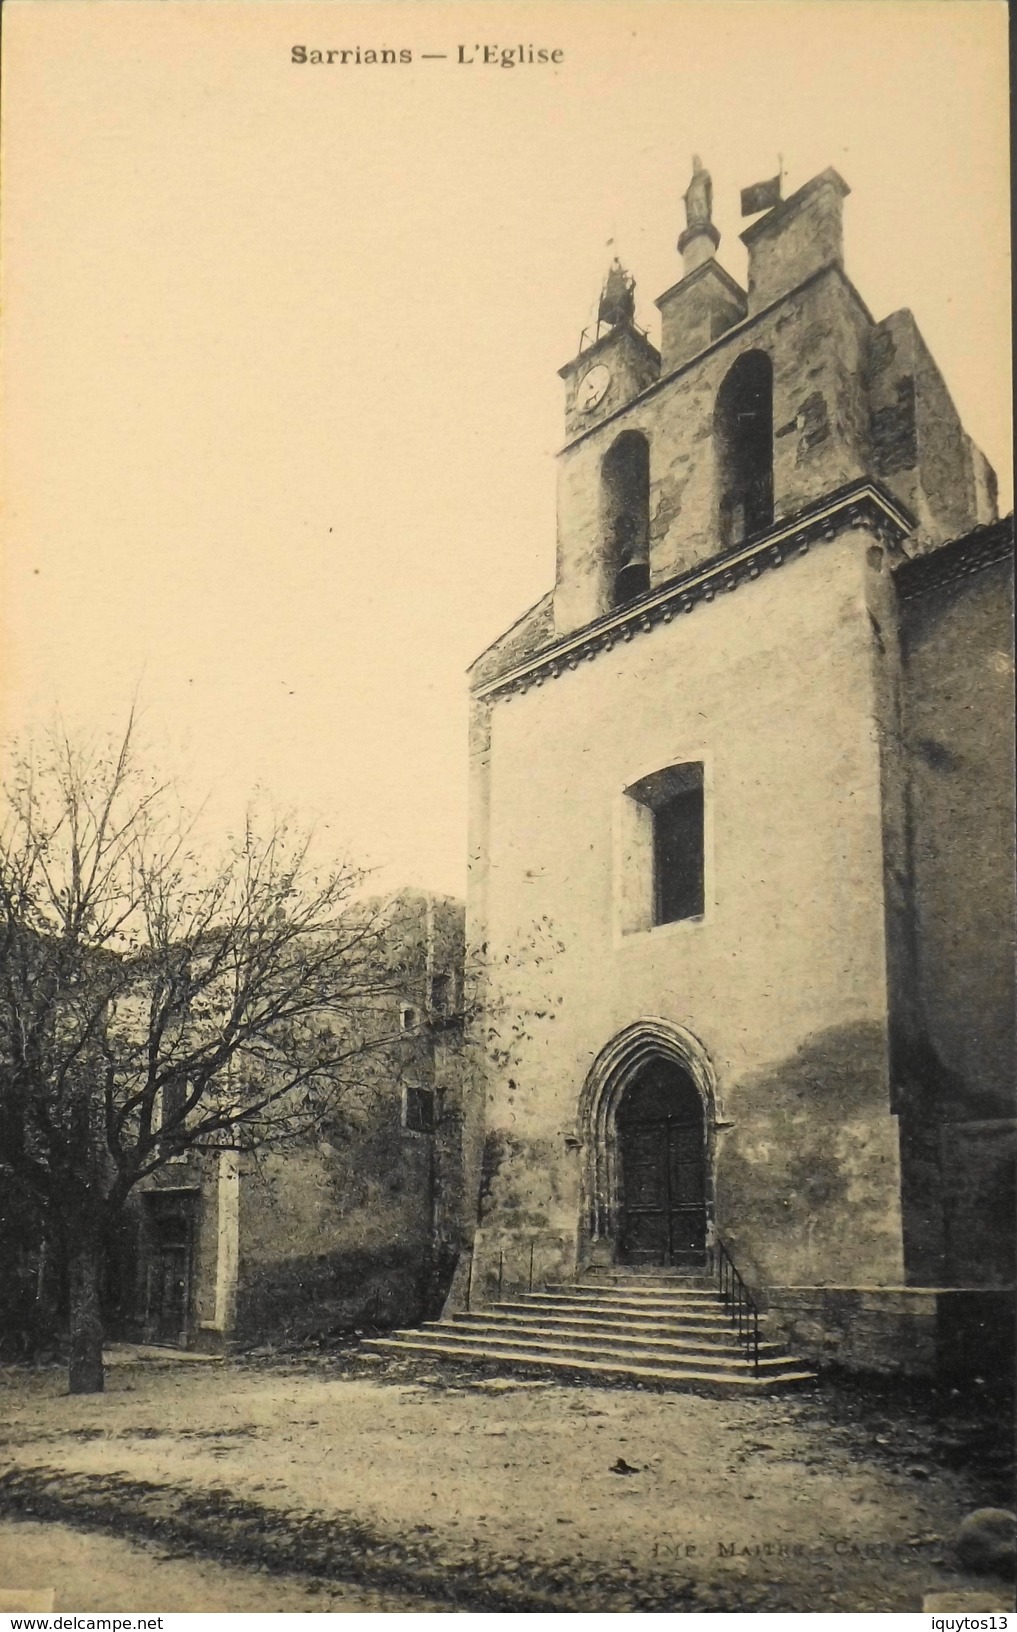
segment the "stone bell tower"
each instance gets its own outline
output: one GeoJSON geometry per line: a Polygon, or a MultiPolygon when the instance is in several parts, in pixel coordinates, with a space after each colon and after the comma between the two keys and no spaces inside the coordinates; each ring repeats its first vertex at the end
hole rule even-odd
{"type": "Polygon", "coordinates": [[[909,1225],[902,1207],[899,1038],[907,1028],[915,943],[908,861],[909,766],[900,727],[905,684],[895,572],[995,516],[993,474],[968,437],[909,312],[876,320],[845,272],[842,218],[848,185],[828,168],[755,220],[741,235],[749,257],[745,288],[718,262],[712,178],[698,157],[685,193],[681,276],[659,297],[660,349],[636,326],[629,275],[616,266],[606,282],[598,324],[565,367],[565,438],[559,457],[555,586],[472,666],[469,940],[486,946],[517,1014],[527,1016],[505,1057],[488,1061],[475,1134],[479,1207],[472,1294],[481,1299],[525,1262],[540,1276],[567,1277],[594,1263],[671,1262],[722,1239],[756,1287],[902,1287],[909,1225]],[[640,1117],[673,1092],[684,1142],[667,1171],[640,1117]],[[526,954],[534,922],[552,926],[553,957],[526,954]],[[688,1186],[682,1225],[652,1198],[688,1186]]]}
{"type": "Polygon", "coordinates": [[[603,615],[640,581],[654,588],[776,521],[793,518],[854,483],[875,481],[913,517],[911,549],[926,549],[995,514],[994,477],[961,425],[948,393],[908,311],[876,323],[845,273],[842,214],[849,187],[829,168],[758,219],[741,236],[749,252],[746,290],[717,261],[719,234],[712,222],[712,179],[697,157],[685,196],[686,226],[679,239],[684,275],[655,301],[662,317],[659,353],[627,314],[564,366],[566,440],[560,459],[556,629],[564,635],[603,615]],[[619,504],[624,512],[621,533],[646,534],[644,578],[619,583],[619,504]]]}

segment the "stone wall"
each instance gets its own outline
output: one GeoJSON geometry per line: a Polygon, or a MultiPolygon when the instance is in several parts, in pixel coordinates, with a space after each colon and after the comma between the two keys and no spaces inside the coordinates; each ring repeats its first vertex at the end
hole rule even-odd
{"type": "Polygon", "coordinates": [[[869,332],[863,377],[868,398],[872,471],[911,512],[917,523],[912,549],[919,552],[960,535],[975,525],[994,518],[993,500],[990,496],[991,472],[976,482],[976,469],[987,472],[985,461],[966,436],[945,383],[920,334],[910,311],[895,312],[869,332]]]}
{"type": "Polygon", "coordinates": [[[767,1292],[767,1310],[763,1324],[766,1335],[814,1364],[860,1374],[893,1377],[922,1377],[945,1384],[969,1385],[975,1380],[1012,1387],[1014,1351],[1014,1294],[938,1288],[807,1287],[774,1285],[767,1292]]]}
{"type": "Polygon", "coordinates": [[[375,1066],[367,1059],[364,1086],[350,1090],[332,1127],[314,1147],[289,1150],[245,1164],[240,1183],[238,1288],[235,1336],[243,1340],[340,1332],[363,1324],[400,1325],[440,1311],[457,1252],[470,1237],[473,1219],[463,1197],[463,1066],[460,1020],[464,999],[463,912],[458,902],[405,891],[392,905],[384,955],[394,988],[378,1000],[364,1022],[391,1041],[375,1066]],[[433,1092],[437,1121],[434,1133],[417,1132],[405,1126],[404,1099],[410,1086],[433,1092]],[[435,1008],[434,977],[443,979],[442,1007],[435,1008]]]}
{"type": "Polygon", "coordinates": [[[749,251],[748,282],[749,309],[752,314],[774,302],[822,267],[843,265],[842,201],[850,190],[835,170],[826,169],[740,234],[749,251]]]}
{"type": "Polygon", "coordinates": [[[748,305],[734,280],[710,259],[660,297],[665,371],[657,381],[649,362],[641,374],[622,364],[637,339],[620,327],[567,365],[566,444],[560,459],[555,623],[558,636],[580,629],[610,608],[612,574],[600,480],[602,461],[619,435],[635,429],[650,445],[651,584],[655,587],[709,559],[721,549],[714,419],[718,390],[737,357],[754,349],[768,354],[774,369],[774,519],[789,518],[863,475],[882,480],[916,518],[915,549],[931,548],[994,516],[991,471],[965,434],[944,382],[909,313],[899,311],[877,325],[844,273],[841,212],[846,185],[828,169],[742,234],[750,253],[748,305]],[[593,414],[575,408],[574,388],[591,365],[607,359],[615,370],[610,389],[593,414]]]}
{"type": "MultiPolygon", "coordinates": [[[[563,1275],[581,1261],[589,1133],[576,1118],[585,1083],[605,1047],[640,1019],[685,1028],[717,1086],[710,1150],[716,1225],[754,1282],[899,1287],[904,1279],[900,1196],[909,1218],[908,1276],[923,1281],[1003,1274],[985,1243],[1004,1239],[998,1216],[979,1234],[964,1196],[999,1189],[986,1152],[1003,1146],[972,1132],[940,1146],[940,1128],[1007,1117],[996,1084],[1013,1079],[1010,860],[1012,797],[1007,705],[991,705],[1013,650],[996,590],[982,608],[899,611],[889,531],[864,526],[857,506],[850,527],[801,558],[774,552],[782,571],[729,576],[737,597],[705,592],[690,617],[646,616],[598,627],[583,651],[566,647],[530,685],[472,700],[469,933],[498,975],[490,1012],[516,1016],[487,1049],[483,1093],[469,1099],[466,1141],[479,1220],[475,1274],[482,1295],[523,1275],[530,1250],[563,1275]],[[703,765],[706,911],[698,918],[653,926],[632,896],[645,889],[647,820],[633,820],[628,788],[670,765],[703,765]],[[558,948],[553,957],[534,955],[533,927],[558,948]],[[949,1204],[967,1257],[947,1245],[949,1204]]],[[[651,591],[691,574],[722,553],[715,405],[730,368],[751,350],[772,362],[774,526],[830,502],[856,482],[878,480],[914,514],[908,550],[918,556],[993,514],[993,476],[970,442],[909,313],[876,324],[842,269],[841,179],[828,170],[742,234],[751,252],[747,318],[737,286],[708,261],[662,296],[666,374],[653,379],[653,355],[626,333],[598,343],[566,367],[568,443],[560,455],[554,637],[542,604],[474,668],[475,690],[537,645],[588,630],[612,608],[615,565],[601,469],[618,436],[636,430],[649,444],[649,559],[651,591]],[[583,415],[576,382],[612,349],[643,368],[620,367],[594,413],[583,415]]]]}
{"type": "Polygon", "coordinates": [[[610,599],[610,565],[603,535],[600,464],[620,433],[637,429],[650,443],[650,570],[654,587],[718,554],[718,494],[715,476],[714,415],[719,387],[740,355],[757,349],[767,352],[774,366],[774,501],[776,518],[790,517],[867,472],[867,413],[860,383],[862,351],[869,324],[868,316],[838,268],[829,268],[776,306],[723,335],[709,350],[564,450],[560,462],[558,506],[558,557],[555,617],[558,635],[578,629],[607,610],[610,599]]]}
{"type": "Polygon", "coordinates": [[[821,1366],[834,1366],[851,1372],[934,1377],[937,1367],[937,1293],[927,1289],[852,1287],[809,1287],[773,1285],[767,1289],[766,1335],[786,1345],[789,1351],[821,1366]]]}
{"type": "Polygon", "coordinates": [[[394,1325],[420,1318],[427,1302],[431,1273],[437,1270],[435,1220],[443,1171],[435,1136],[411,1133],[402,1126],[402,1090],[397,1082],[377,1091],[358,1114],[315,1147],[246,1162],[240,1184],[239,1261],[235,1339],[246,1341],[305,1337],[349,1330],[364,1323],[394,1325]]]}
{"type": "Polygon", "coordinates": [[[722,334],[746,316],[746,295],[715,259],[709,259],[693,273],[683,278],[656,301],[661,314],[661,362],[664,373],[674,371],[705,349],[722,334]]]}
{"type": "Polygon", "coordinates": [[[577,1108],[592,1063],[613,1037],[642,1016],[658,1016],[692,1032],[711,1063],[717,1086],[717,1224],[741,1265],[760,1282],[859,1278],[896,1285],[902,1280],[897,1135],[889,1101],[879,698],[873,658],[877,640],[866,603],[872,538],[852,531],[672,623],[618,644],[545,686],[476,706],[470,934],[488,945],[501,1007],[518,1017],[499,1058],[489,1058],[476,1182],[482,1195],[477,1280],[488,1286],[499,1261],[525,1267],[530,1243],[566,1274],[577,1260],[584,1155],[577,1108]],[[665,765],[701,761],[706,793],[706,911],[702,917],[627,933],[622,906],[630,862],[620,838],[628,786],[665,765]],[[551,956],[532,956],[533,925],[547,925],[551,956]]]}
{"type": "MultiPolygon", "coordinates": [[[[231,1344],[298,1339],[347,1331],[365,1323],[397,1325],[440,1311],[457,1254],[471,1237],[474,1213],[464,1200],[464,1063],[461,1042],[464,977],[463,908],[453,899],[411,891],[375,905],[385,919],[380,990],[363,1008],[358,1021],[365,1041],[385,1046],[364,1056],[321,1137],[243,1159],[231,1153],[206,1152],[168,1163],[145,1182],[141,1190],[183,1193],[193,1222],[187,1341],[193,1346],[220,1351],[231,1344]],[[403,1108],[408,1087],[432,1091],[438,1123],[431,1134],[407,1127],[403,1108]]],[[[146,1209],[154,1204],[138,1192],[130,1209],[128,1238],[121,1253],[119,1326],[126,1336],[145,1337],[146,1280],[153,1247],[145,1232],[146,1209]]]]}
{"type": "Polygon", "coordinates": [[[1013,1284],[1014,1188],[1013,1184],[1015,1043],[1013,815],[1014,811],[1012,573],[1002,526],[900,569],[903,676],[903,737],[907,759],[911,946],[909,990],[895,997],[895,1069],[901,1115],[908,1277],[924,1283],[1013,1284]]]}

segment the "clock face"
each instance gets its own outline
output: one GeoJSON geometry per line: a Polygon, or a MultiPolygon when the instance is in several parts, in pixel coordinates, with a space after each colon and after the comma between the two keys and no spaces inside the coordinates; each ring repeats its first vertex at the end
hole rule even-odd
{"type": "Polygon", "coordinates": [[[583,412],[592,411],[603,399],[611,382],[610,370],[602,363],[590,369],[578,386],[576,397],[576,407],[583,412]]]}

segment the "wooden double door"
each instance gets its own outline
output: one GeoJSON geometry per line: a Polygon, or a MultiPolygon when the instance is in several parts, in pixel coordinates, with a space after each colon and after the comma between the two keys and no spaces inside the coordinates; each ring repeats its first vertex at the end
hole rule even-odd
{"type": "Polygon", "coordinates": [[[703,1261],[707,1235],[707,1168],[705,1129],[701,1097],[690,1078],[676,1065],[662,1059],[647,1066],[627,1090],[616,1119],[619,1178],[620,1223],[618,1255],[622,1263],[652,1265],[697,1265],[703,1261]]]}

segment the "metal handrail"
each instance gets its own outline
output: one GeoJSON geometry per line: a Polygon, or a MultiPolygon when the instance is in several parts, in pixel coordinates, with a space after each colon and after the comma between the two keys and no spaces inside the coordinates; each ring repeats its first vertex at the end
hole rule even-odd
{"type": "MultiPolygon", "coordinates": [[[[529,1244],[527,1290],[532,1294],[534,1281],[534,1261],[535,1241],[531,1237],[529,1244]]],[[[498,1296],[497,1301],[502,1301],[505,1260],[505,1252],[502,1248],[499,1252],[498,1283],[498,1296]]]]}
{"type": "MultiPolygon", "coordinates": [[[[508,1281],[512,1296],[524,1283],[528,1292],[532,1293],[541,1273],[537,1259],[537,1243],[544,1237],[531,1237],[522,1243],[521,1250],[515,1254],[507,1252],[503,1246],[499,1248],[497,1256],[497,1273],[496,1290],[493,1302],[501,1303],[505,1296],[506,1271],[510,1273],[513,1267],[521,1268],[522,1272],[518,1279],[508,1281]]],[[[471,1310],[474,1278],[474,1254],[471,1248],[467,1271],[466,1306],[467,1311],[471,1310]]],[[[566,1237],[556,1237],[559,1242],[564,1242],[566,1237]]]]}
{"type": "MultiPolygon", "coordinates": [[[[601,337],[601,331],[608,332],[619,325],[611,323],[604,319],[598,319],[596,323],[589,324],[582,330],[579,345],[579,354],[581,355],[587,345],[588,336],[592,333],[594,338],[588,342],[592,347],[601,337]]],[[[635,322],[634,318],[630,318],[626,325],[644,338],[648,338],[647,331],[635,322]]]]}
{"type": "MultiPolygon", "coordinates": [[[[719,1295],[729,1311],[736,1328],[738,1339],[752,1363],[754,1373],[758,1375],[760,1342],[759,1325],[759,1309],[724,1242],[716,1235],[713,1240],[712,1251],[719,1295]]],[[[497,1303],[502,1301],[505,1266],[505,1253],[503,1247],[498,1253],[497,1303]]],[[[527,1285],[532,1293],[534,1282],[534,1242],[532,1238],[529,1243],[527,1285]]],[[[466,1309],[471,1310],[473,1277],[473,1253],[471,1249],[466,1294],[466,1309]]]]}
{"type": "Polygon", "coordinates": [[[759,1366],[759,1310],[727,1248],[719,1237],[714,1237],[714,1256],[719,1294],[729,1309],[736,1326],[739,1339],[753,1363],[753,1371],[758,1374],[759,1366]]]}

